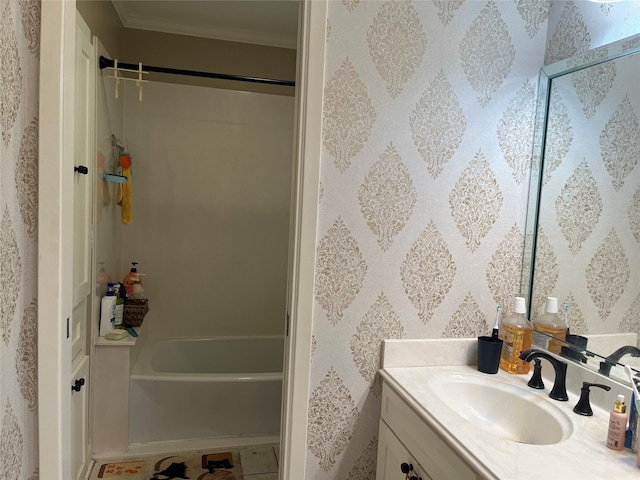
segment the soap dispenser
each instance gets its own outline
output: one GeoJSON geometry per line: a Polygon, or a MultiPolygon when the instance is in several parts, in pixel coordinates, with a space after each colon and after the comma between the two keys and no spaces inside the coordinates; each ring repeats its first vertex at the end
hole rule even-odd
{"type": "Polygon", "coordinates": [[[522,351],[531,349],[533,328],[531,323],[526,317],[526,306],[524,297],[516,297],[514,301],[512,312],[504,318],[500,331],[500,337],[503,341],[503,346],[500,361],[500,368],[508,373],[517,374],[524,374],[529,373],[530,363],[520,360],[519,356],[522,351]]]}
{"type": "Polygon", "coordinates": [[[137,272],[137,266],[138,262],[132,262],[132,266],[129,273],[125,277],[123,281],[124,286],[128,296],[133,293],[133,286],[136,281],[140,283],[140,278],[137,272]]]}
{"type": "Polygon", "coordinates": [[[533,343],[536,345],[546,349],[555,354],[560,354],[562,346],[566,340],[567,330],[567,325],[558,313],[558,300],[554,297],[547,297],[544,313],[536,318],[533,322],[533,343]]]}

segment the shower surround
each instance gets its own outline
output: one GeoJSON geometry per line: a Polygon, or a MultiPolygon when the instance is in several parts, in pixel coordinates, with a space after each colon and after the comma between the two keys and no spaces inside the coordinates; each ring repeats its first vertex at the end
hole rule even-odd
{"type": "Polygon", "coordinates": [[[124,113],[126,142],[133,159],[133,223],[122,228],[123,272],[129,262],[137,260],[139,272],[146,274],[144,287],[152,308],[145,322],[144,334],[151,338],[189,336],[281,335],[284,330],[289,228],[289,213],[293,143],[293,97],[154,82],[143,86],[143,101],[139,103],[135,86],[127,86],[124,113]]]}

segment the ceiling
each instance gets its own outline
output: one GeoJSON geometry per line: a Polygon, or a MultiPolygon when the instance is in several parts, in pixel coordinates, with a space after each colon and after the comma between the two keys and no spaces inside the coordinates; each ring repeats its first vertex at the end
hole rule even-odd
{"type": "Polygon", "coordinates": [[[124,27],[232,41],[288,48],[297,48],[298,0],[113,0],[112,2],[124,27]]]}

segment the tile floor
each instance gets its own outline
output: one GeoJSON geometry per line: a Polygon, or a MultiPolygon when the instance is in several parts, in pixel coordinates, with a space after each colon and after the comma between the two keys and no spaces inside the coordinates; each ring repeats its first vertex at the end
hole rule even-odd
{"type": "Polygon", "coordinates": [[[244,480],[277,480],[279,469],[278,461],[279,457],[279,444],[264,444],[266,445],[243,446],[238,448],[240,456],[244,480]]]}

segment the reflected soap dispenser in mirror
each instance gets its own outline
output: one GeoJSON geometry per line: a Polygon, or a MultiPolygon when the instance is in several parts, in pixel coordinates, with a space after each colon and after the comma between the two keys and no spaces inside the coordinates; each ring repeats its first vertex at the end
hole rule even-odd
{"type": "Polygon", "coordinates": [[[533,321],[533,344],[539,347],[544,348],[553,353],[560,354],[562,346],[566,340],[567,330],[567,325],[558,312],[558,299],[555,297],[547,297],[544,313],[536,317],[533,321]]]}

